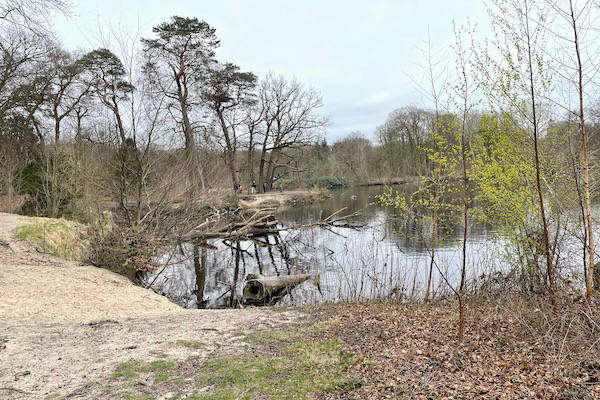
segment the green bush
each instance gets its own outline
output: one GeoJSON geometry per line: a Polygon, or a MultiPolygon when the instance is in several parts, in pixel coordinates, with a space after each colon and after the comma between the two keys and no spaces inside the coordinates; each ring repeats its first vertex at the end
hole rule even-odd
{"type": "Polygon", "coordinates": [[[342,178],[334,176],[324,176],[320,177],[311,178],[308,182],[308,186],[315,187],[331,189],[336,188],[342,188],[348,186],[346,181],[342,178]]]}
{"type": "Polygon", "coordinates": [[[27,200],[22,209],[23,213],[30,215],[73,218],[80,217],[76,203],[82,198],[82,189],[83,183],[76,159],[69,153],[60,149],[48,149],[46,153],[38,156],[26,165],[18,176],[20,180],[17,185],[20,189],[19,194],[27,196],[27,200]]]}

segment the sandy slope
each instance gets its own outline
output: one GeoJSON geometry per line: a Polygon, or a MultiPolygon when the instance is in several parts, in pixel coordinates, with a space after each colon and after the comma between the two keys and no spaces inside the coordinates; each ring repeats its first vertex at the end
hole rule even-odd
{"type": "Polygon", "coordinates": [[[105,270],[59,259],[39,252],[15,236],[15,229],[25,218],[10,214],[0,213],[0,398],[42,398],[47,395],[77,393],[77,398],[94,398],[95,394],[80,390],[82,385],[110,375],[117,363],[131,359],[150,360],[158,354],[165,354],[172,358],[189,357],[190,351],[173,344],[179,339],[203,341],[207,345],[193,354],[200,359],[235,345],[238,340],[234,333],[264,328],[294,320],[298,313],[291,311],[284,312],[265,309],[223,310],[184,310],[162,297],[142,288],[134,286],[125,278],[105,270]]]}

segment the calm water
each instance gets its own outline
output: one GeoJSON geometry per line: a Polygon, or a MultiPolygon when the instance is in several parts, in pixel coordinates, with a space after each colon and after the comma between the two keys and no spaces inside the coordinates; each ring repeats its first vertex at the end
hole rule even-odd
{"type": "MultiPolygon", "coordinates": [[[[312,228],[282,232],[279,239],[283,246],[260,247],[249,241],[241,241],[240,277],[236,293],[241,297],[245,276],[250,273],[273,275],[309,273],[319,277],[320,293],[313,280],[305,282],[279,304],[302,304],[329,301],[372,299],[385,297],[406,298],[422,294],[426,282],[430,259],[429,241],[431,225],[421,219],[396,214],[392,211],[374,204],[376,195],[386,189],[379,187],[365,187],[333,192],[332,197],[323,203],[283,210],[277,216],[284,226],[306,225],[324,218],[345,207],[344,215],[357,212],[361,215],[355,219],[365,225],[364,229],[356,230],[344,228],[312,228]]],[[[149,280],[156,278],[153,288],[187,307],[196,307],[195,278],[191,246],[185,246],[172,254],[163,256],[161,262],[170,258],[170,266],[160,273],[156,272],[149,280]]],[[[209,307],[222,307],[229,299],[235,263],[234,250],[221,241],[211,241],[216,250],[208,250],[205,295],[209,307]]],[[[502,246],[488,228],[479,226],[471,229],[467,251],[467,267],[470,279],[506,268],[499,256],[502,246]]],[[[434,268],[433,287],[437,293],[447,289],[439,272],[441,270],[451,283],[456,284],[461,261],[461,226],[449,225],[440,228],[441,239],[436,250],[437,268],[434,268]]],[[[415,189],[410,187],[401,187],[407,192],[415,189]]]]}

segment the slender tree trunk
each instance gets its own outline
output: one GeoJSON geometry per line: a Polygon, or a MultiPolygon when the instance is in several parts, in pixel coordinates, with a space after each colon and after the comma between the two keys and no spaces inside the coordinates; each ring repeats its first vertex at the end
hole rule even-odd
{"type": "Polygon", "coordinates": [[[236,187],[239,183],[239,178],[237,172],[236,162],[235,155],[235,150],[232,143],[228,128],[221,110],[217,109],[216,112],[222,129],[226,144],[226,163],[230,171],[232,182],[233,187],[236,187]]]}
{"type": "Polygon", "coordinates": [[[257,263],[258,268],[259,270],[259,274],[263,275],[263,271],[262,262],[261,263],[258,247],[256,243],[254,245],[255,256],[257,263]]]}
{"type": "Polygon", "coordinates": [[[253,161],[254,135],[255,134],[251,133],[249,139],[248,152],[247,161],[249,173],[249,178],[248,193],[251,193],[251,188],[252,182],[255,182],[254,170],[253,165],[253,161]]]}
{"type": "Polygon", "coordinates": [[[118,102],[117,104],[116,98],[113,97],[112,102],[113,100],[113,112],[115,116],[117,124],[117,128],[118,132],[121,142],[121,144],[124,144],[126,140],[126,135],[123,123],[120,115],[120,111],[118,107],[118,102]]]}
{"type": "Polygon", "coordinates": [[[273,182],[273,178],[275,173],[275,167],[279,159],[279,156],[281,152],[281,149],[276,149],[272,150],[269,156],[268,164],[267,168],[268,172],[267,177],[268,181],[267,181],[269,184],[273,182]]]}
{"type": "Polygon", "coordinates": [[[196,289],[195,291],[197,300],[197,308],[204,308],[204,295],[206,275],[206,264],[207,252],[204,246],[201,247],[199,252],[199,244],[194,244],[193,254],[194,260],[194,264],[196,279],[196,289]]]}
{"type": "Polygon", "coordinates": [[[60,140],[60,131],[61,119],[55,116],[55,122],[54,126],[55,130],[55,144],[58,145],[60,140]]]}
{"type": "Polygon", "coordinates": [[[261,158],[259,166],[259,191],[263,192],[263,194],[266,190],[266,185],[264,173],[265,163],[264,154],[261,158]]]}
{"type": "MultiPolygon", "coordinates": [[[[435,261],[435,245],[437,237],[438,207],[440,199],[439,192],[439,183],[440,185],[438,174],[435,169],[435,165],[432,163],[431,167],[426,166],[426,170],[433,174],[434,192],[434,205],[432,223],[431,246],[431,259],[428,278],[427,289],[425,296],[425,302],[428,302],[431,288],[433,268],[435,261]]],[[[434,101],[435,118],[433,128],[436,135],[439,135],[439,125],[440,121],[439,108],[439,98],[438,91],[436,88],[436,80],[434,76],[434,67],[432,62],[431,43],[430,37],[428,34],[428,51],[427,56],[429,77],[431,88],[431,94],[434,101]]],[[[425,157],[426,163],[427,163],[429,157],[425,157]]]]}
{"type": "Polygon", "coordinates": [[[578,81],[579,109],[579,124],[583,149],[583,174],[585,209],[586,213],[587,233],[589,252],[589,256],[588,269],[586,279],[586,290],[585,294],[587,302],[591,300],[593,289],[594,257],[595,247],[591,210],[590,180],[589,169],[589,154],[587,134],[585,124],[585,120],[583,100],[583,70],[580,52],[578,32],[576,18],[574,12],[572,0],[569,0],[570,12],[577,63],[578,81]]]}
{"type": "Polygon", "coordinates": [[[431,243],[431,258],[426,291],[424,301],[427,302],[429,301],[430,291],[431,286],[433,269],[435,261],[435,248],[437,228],[437,206],[434,205],[433,212],[432,220],[431,243]]]}
{"type": "Polygon", "coordinates": [[[269,158],[267,162],[267,175],[266,177],[268,186],[273,184],[274,170],[274,163],[273,159],[275,150],[272,150],[270,154],[269,153],[269,158]]]}
{"type": "MultiPolygon", "coordinates": [[[[466,120],[467,116],[466,111],[463,115],[463,122],[461,138],[462,177],[463,185],[463,231],[462,254],[461,277],[459,291],[459,340],[462,341],[464,336],[465,326],[465,306],[464,295],[466,280],[466,253],[468,230],[468,191],[469,193],[467,170],[466,146],[465,139],[466,120]]],[[[467,106],[466,101],[465,102],[465,111],[467,106]]]]}
{"type": "Polygon", "coordinates": [[[14,170],[10,169],[9,169],[7,174],[5,176],[5,189],[7,193],[8,203],[10,205],[14,204],[13,203],[14,194],[15,190],[13,183],[15,179],[14,178],[16,174],[15,174],[14,170]]]}
{"type": "Polygon", "coordinates": [[[464,292],[466,280],[466,249],[468,229],[468,206],[466,201],[464,202],[463,217],[463,225],[464,223],[463,232],[462,255],[461,278],[459,290],[459,340],[462,341],[464,337],[465,325],[465,315],[464,292]]]}
{"type": "Polygon", "coordinates": [[[556,300],[555,285],[552,264],[552,260],[550,252],[550,243],[542,189],[541,184],[538,136],[538,127],[535,90],[533,72],[533,62],[531,52],[531,36],[529,30],[528,6],[526,4],[525,11],[526,37],[528,57],[529,79],[532,113],[533,134],[534,144],[535,165],[536,175],[536,188],[538,196],[540,215],[543,227],[543,236],[545,248],[546,270],[549,284],[550,296],[553,307],[556,307],[556,300]]]}
{"type": "Polygon", "coordinates": [[[462,117],[460,135],[460,149],[462,173],[462,191],[463,213],[463,230],[461,275],[460,284],[458,292],[459,304],[459,341],[463,341],[465,329],[465,296],[466,274],[466,253],[468,230],[469,191],[469,183],[467,169],[467,159],[466,136],[467,120],[469,113],[468,102],[469,88],[466,67],[466,63],[464,59],[464,54],[459,53],[460,67],[461,67],[462,83],[461,93],[463,104],[462,117]]]}
{"type": "Polygon", "coordinates": [[[136,198],[136,225],[140,225],[142,218],[142,207],[143,199],[145,191],[146,183],[144,167],[144,163],[139,154],[136,146],[134,150],[133,148],[135,165],[136,170],[134,172],[136,176],[137,189],[136,198]]]}
{"type": "Polygon", "coordinates": [[[83,117],[81,114],[77,113],[76,117],[77,121],[76,126],[76,134],[75,138],[78,143],[81,139],[82,127],[82,121],[83,117]]]}
{"type": "Polygon", "coordinates": [[[182,118],[184,129],[184,134],[186,149],[189,155],[196,150],[195,141],[193,134],[193,132],[186,107],[185,102],[181,99],[180,105],[182,108],[182,118]]]}
{"type": "Polygon", "coordinates": [[[177,84],[177,92],[179,104],[181,112],[186,151],[186,157],[189,164],[189,177],[191,181],[192,189],[192,194],[197,193],[198,187],[198,180],[203,191],[206,190],[206,187],[203,170],[198,159],[197,147],[195,141],[193,128],[189,117],[187,99],[187,87],[181,81],[181,77],[175,74],[175,80],[177,84]]]}
{"type": "Polygon", "coordinates": [[[579,160],[575,156],[573,152],[573,145],[571,142],[571,135],[567,136],[568,141],[569,151],[571,162],[571,167],[578,197],[579,206],[581,218],[581,224],[583,228],[582,249],[582,260],[584,277],[587,285],[587,276],[588,272],[587,263],[587,248],[588,238],[586,220],[586,214],[584,206],[584,200],[582,194],[580,183],[580,177],[578,172],[579,160]]]}
{"type": "Polygon", "coordinates": [[[235,257],[235,267],[232,287],[231,290],[230,307],[237,307],[237,290],[236,292],[238,281],[240,261],[240,256],[241,250],[239,240],[236,244],[235,257]]]}
{"type": "Polygon", "coordinates": [[[260,162],[259,167],[259,186],[261,187],[258,189],[264,193],[263,186],[267,187],[265,180],[265,168],[267,148],[267,144],[269,136],[270,128],[267,128],[264,139],[262,145],[260,162]]]}

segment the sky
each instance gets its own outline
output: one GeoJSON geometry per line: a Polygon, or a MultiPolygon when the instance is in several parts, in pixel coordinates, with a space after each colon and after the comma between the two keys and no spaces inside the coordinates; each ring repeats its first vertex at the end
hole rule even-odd
{"type": "Polygon", "coordinates": [[[353,132],[358,132],[373,140],[376,127],[384,122],[388,114],[395,109],[409,105],[428,107],[430,103],[418,88],[423,82],[423,65],[426,61],[423,53],[429,36],[434,50],[450,51],[449,47],[453,40],[452,23],[461,24],[469,20],[475,23],[486,20],[485,7],[480,0],[215,0],[70,0],[74,7],[71,17],[58,17],[54,28],[67,48],[88,50],[99,46],[99,32],[120,29],[149,38],[153,26],[166,21],[173,15],[200,18],[214,27],[222,43],[216,55],[220,61],[232,62],[260,77],[270,72],[291,77],[321,92],[324,105],[320,112],[329,117],[331,123],[327,132],[328,141],[333,142],[353,132]]]}

